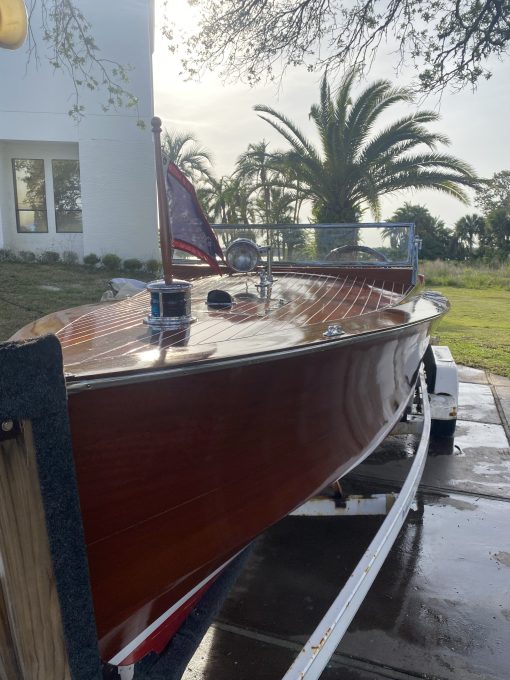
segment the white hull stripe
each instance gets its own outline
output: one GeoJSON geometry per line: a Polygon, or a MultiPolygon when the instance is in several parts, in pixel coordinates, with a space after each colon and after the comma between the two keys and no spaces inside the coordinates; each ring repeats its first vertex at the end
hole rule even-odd
{"type": "Polygon", "coordinates": [[[127,645],[113,657],[108,661],[112,665],[121,665],[124,660],[130,655],[155,631],[178,610],[192,597],[221,571],[234,559],[240,554],[241,550],[199,583],[137,636],[127,645]]]}

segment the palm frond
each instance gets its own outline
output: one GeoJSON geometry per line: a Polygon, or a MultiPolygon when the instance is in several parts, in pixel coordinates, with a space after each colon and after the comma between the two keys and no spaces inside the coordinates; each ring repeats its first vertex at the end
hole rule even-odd
{"type": "Polygon", "coordinates": [[[382,80],[377,82],[365,89],[353,105],[346,124],[346,135],[350,143],[355,147],[361,145],[373,127],[379,117],[390,107],[396,104],[410,103],[413,98],[409,90],[405,88],[394,88],[389,81],[382,80]]]}
{"type": "Polygon", "coordinates": [[[447,173],[435,172],[432,170],[417,168],[399,172],[382,184],[380,184],[380,195],[391,193],[396,193],[408,188],[415,189],[431,189],[445,193],[456,198],[464,203],[469,203],[469,198],[461,185],[470,187],[470,184],[461,180],[459,176],[452,173],[447,173]]]}
{"type": "Polygon", "coordinates": [[[386,163],[386,173],[388,177],[403,170],[417,168],[441,171],[447,170],[459,177],[459,182],[475,188],[479,185],[479,180],[473,168],[465,162],[449,154],[425,152],[420,154],[409,155],[386,163]]]}
{"type": "Polygon", "coordinates": [[[304,152],[308,153],[311,157],[316,159],[320,164],[320,158],[313,144],[308,140],[294,123],[284,115],[267,106],[261,105],[257,105],[253,108],[258,112],[262,112],[275,118],[280,123],[276,123],[272,120],[260,115],[259,116],[277,130],[295,149],[299,148],[304,152]],[[287,131],[285,127],[289,129],[287,131]]]}
{"type": "Polygon", "coordinates": [[[359,150],[359,162],[363,164],[382,161],[387,154],[397,155],[399,145],[403,143],[410,143],[409,148],[422,144],[433,150],[439,144],[449,144],[449,139],[445,135],[427,130],[423,123],[437,121],[437,114],[430,112],[419,112],[419,114],[406,116],[396,121],[381,131],[363,148],[359,150]]]}
{"type": "Polygon", "coordinates": [[[351,96],[351,90],[355,79],[358,73],[356,69],[350,69],[344,77],[339,87],[335,101],[334,107],[335,109],[335,117],[339,129],[343,131],[345,127],[348,108],[350,104],[351,96]]]}
{"type": "Polygon", "coordinates": [[[164,130],[162,138],[162,150],[168,161],[174,162],[190,180],[195,181],[203,177],[208,177],[212,172],[213,157],[211,153],[204,147],[200,145],[194,134],[188,131],[185,132],[169,131],[164,130]]]}

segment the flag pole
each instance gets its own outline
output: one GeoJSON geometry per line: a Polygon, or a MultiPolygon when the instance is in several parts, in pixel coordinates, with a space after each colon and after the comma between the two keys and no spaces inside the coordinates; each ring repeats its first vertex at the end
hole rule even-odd
{"type": "Polygon", "coordinates": [[[161,128],[162,122],[159,117],[153,117],[151,121],[155,151],[156,171],[159,221],[160,241],[164,278],[166,284],[172,283],[173,279],[172,263],[173,251],[172,245],[173,240],[168,205],[168,203],[161,151],[161,128]]]}
{"type": "Polygon", "coordinates": [[[143,322],[151,327],[162,343],[164,339],[162,333],[166,330],[172,329],[182,331],[179,345],[185,345],[189,338],[189,326],[195,319],[191,315],[191,283],[173,277],[173,265],[172,261],[173,249],[173,241],[171,223],[169,214],[168,199],[161,152],[161,119],[155,116],[151,121],[155,151],[159,225],[164,281],[154,281],[147,284],[147,289],[150,294],[150,313],[143,322]]]}

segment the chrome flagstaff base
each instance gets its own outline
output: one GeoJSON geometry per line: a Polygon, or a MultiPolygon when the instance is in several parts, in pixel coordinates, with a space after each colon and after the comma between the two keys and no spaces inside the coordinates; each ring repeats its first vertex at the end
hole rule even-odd
{"type": "Polygon", "coordinates": [[[188,326],[196,319],[191,316],[191,292],[192,284],[187,281],[175,279],[170,283],[166,283],[163,281],[157,281],[147,284],[147,289],[150,293],[150,313],[144,321],[145,324],[158,328],[180,328],[188,326]]]}

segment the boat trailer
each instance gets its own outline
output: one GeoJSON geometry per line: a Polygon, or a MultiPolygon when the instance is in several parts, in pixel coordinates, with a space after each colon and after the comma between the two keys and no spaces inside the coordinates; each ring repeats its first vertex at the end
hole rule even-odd
{"type": "Polygon", "coordinates": [[[452,436],[455,429],[458,399],[458,381],[457,368],[448,347],[429,346],[419,377],[412,406],[390,434],[414,434],[420,437],[409,473],[399,493],[392,493],[342,497],[340,503],[338,496],[319,496],[307,502],[290,514],[299,517],[319,517],[367,515],[386,515],[380,528],[347,581],[285,675],[282,680],[314,680],[319,678],[342,639],[368,592],[392,547],[406,519],[413,502],[425,465],[431,433],[439,425],[438,432],[452,436]]]}

